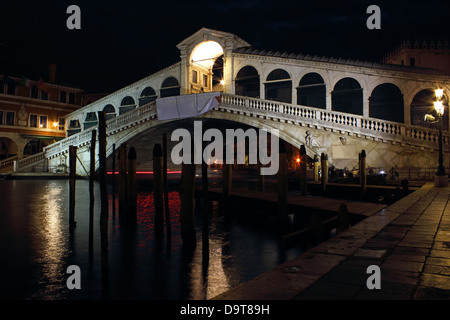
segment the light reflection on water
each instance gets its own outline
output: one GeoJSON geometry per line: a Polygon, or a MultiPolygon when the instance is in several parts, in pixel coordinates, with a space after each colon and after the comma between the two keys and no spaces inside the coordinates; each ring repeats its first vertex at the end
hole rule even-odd
{"type": "MultiPolygon", "coordinates": [[[[153,200],[152,193],[144,188],[138,195],[138,210],[136,223],[132,223],[117,214],[109,216],[108,237],[108,265],[109,275],[108,298],[116,299],[209,299],[282,263],[297,256],[302,252],[302,248],[293,248],[285,251],[280,249],[276,239],[262,230],[239,224],[235,221],[228,221],[214,210],[210,218],[209,259],[207,264],[203,264],[200,214],[196,214],[197,246],[194,252],[185,252],[182,245],[179,219],[180,201],[178,192],[170,192],[171,233],[170,242],[166,235],[159,237],[154,233],[153,200]]],[[[89,247],[89,198],[88,180],[76,180],[76,207],[75,218],[77,225],[72,232],[68,226],[69,184],[67,180],[42,181],[32,180],[28,181],[0,181],[0,192],[2,203],[0,210],[0,272],[9,275],[0,279],[1,299],[102,299],[101,261],[99,216],[100,212],[99,185],[95,185],[94,235],[91,253],[89,247]],[[67,267],[73,263],[81,268],[81,290],[70,290],[66,289],[67,267]]],[[[113,205],[112,196],[109,195],[110,210],[113,205]]],[[[119,204],[116,197],[116,209],[119,204]]]]}

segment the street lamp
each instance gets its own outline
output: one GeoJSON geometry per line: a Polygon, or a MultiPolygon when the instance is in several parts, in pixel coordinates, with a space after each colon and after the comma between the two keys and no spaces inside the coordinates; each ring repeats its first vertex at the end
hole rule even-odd
{"type": "MultiPolygon", "coordinates": [[[[448,177],[446,176],[445,169],[443,165],[443,158],[442,135],[442,118],[444,114],[444,107],[442,99],[443,97],[443,89],[436,89],[435,92],[436,100],[434,103],[434,108],[438,117],[437,121],[433,121],[439,123],[439,163],[438,168],[436,173],[435,186],[444,186],[448,185],[448,177]]],[[[434,120],[435,118],[430,115],[426,115],[424,120],[434,120]]]]}

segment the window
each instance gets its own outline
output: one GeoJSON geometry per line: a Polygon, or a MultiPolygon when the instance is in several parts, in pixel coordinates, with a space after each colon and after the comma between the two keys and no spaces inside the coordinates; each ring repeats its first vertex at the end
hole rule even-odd
{"type": "Polygon", "coordinates": [[[11,111],[6,111],[6,119],[5,124],[7,125],[11,125],[11,126],[15,125],[15,112],[11,111]]]}
{"type": "Polygon", "coordinates": [[[39,125],[40,128],[47,128],[47,116],[40,116],[40,120],[39,125]]]}
{"type": "Polygon", "coordinates": [[[64,91],[60,91],[59,100],[59,102],[66,103],[66,92],[64,91]]]}
{"type": "Polygon", "coordinates": [[[4,111],[2,110],[0,110],[0,125],[1,125],[5,124],[3,123],[4,111]]]}
{"type": "Polygon", "coordinates": [[[39,117],[35,114],[30,114],[29,122],[29,126],[35,128],[39,127],[38,126],[37,124],[38,118],[39,117]]]}
{"type": "Polygon", "coordinates": [[[59,123],[58,130],[64,130],[65,126],[65,118],[59,118],[59,123]]]}
{"type": "Polygon", "coordinates": [[[71,104],[75,104],[75,93],[71,92],[70,91],[69,96],[68,103],[71,104]]]}
{"type": "Polygon", "coordinates": [[[415,66],[415,58],[410,58],[410,66],[415,66]]]}
{"type": "Polygon", "coordinates": [[[41,91],[41,99],[44,100],[48,100],[48,93],[44,91],[41,91]]]}
{"type": "Polygon", "coordinates": [[[34,86],[33,86],[30,91],[30,97],[33,98],[38,98],[38,89],[34,86]]]}
{"type": "Polygon", "coordinates": [[[8,83],[7,88],[7,94],[11,95],[15,95],[15,93],[16,85],[12,83],[8,83]]]}
{"type": "Polygon", "coordinates": [[[204,87],[208,87],[208,75],[203,75],[203,85],[204,87]]]}
{"type": "Polygon", "coordinates": [[[196,84],[198,83],[198,72],[196,70],[192,70],[192,82],[196,84]]]}

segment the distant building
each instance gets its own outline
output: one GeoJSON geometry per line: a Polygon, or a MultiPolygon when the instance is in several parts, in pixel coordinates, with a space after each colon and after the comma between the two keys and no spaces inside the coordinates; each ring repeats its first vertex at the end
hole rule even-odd
{"type": "Polygon", "coordinates": [[[83,90],[73,86],[56,82],[56,65],[49,64],[49,74],[44,76],[31,72],[24,71],[10,65],[0,63],[0,171],[12,163],[6,163],[5,159],[16,157],[19,159],[42,151],[43,147],[65,137],[65,116],[81,107],[83,99],[83,90]]]}
{"type": "Polygon", "coordinates": [[[416,40],[412,42],[408,40],[405,40],[396,48],[385,56],[383,60],[384,63],[402,65],[416,67],[431,68],[441,71],[450,76],[450,47],[448,41],[428,41],[424,40],[422,41],[416,40]]]}

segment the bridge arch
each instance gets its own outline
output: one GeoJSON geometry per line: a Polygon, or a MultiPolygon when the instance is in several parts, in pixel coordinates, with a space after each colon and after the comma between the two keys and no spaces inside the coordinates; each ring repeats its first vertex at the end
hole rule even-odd
{"type": "Polygon", "coordinates": [[[169,76],[162,83],[160,91],[160,98],[173,96],[180,95],[180,85],[178,81],[175,77],[169,76]]]}
{"type": "Polygon", "coordinates": [[[264,85],[265,95],[265,99],[271,100],[288,103],[292,103],[292,78],[290,74],[284,69],[279,68],[271,71],[267,76],[264,85]]]}
{"type": "Polygon", "coordinates": [[[300,79],[299,84],[297,88],[297,104],[319,108],[326,109],[326,87],[325,82],[322,76],[315,72],[311,72],[306,74],[300,79]]]}
{"type": "Polygon", "coordinates": [[[399,87],[394,84],[390,83],[384,83],[380,84],[374,88],[369,99],[369,116],[375,118],[391,121],[398,122],[404,122],[404,102],[403,95],[399,87]]]}
{"type": "Polygon", "coordinates": [[[332,106],[332,110],[335,111],[344,112],[359,115],[363,115],[363,89],[360,84],[356,79],[350,77],[346,77],[339,80],[334,86],[333,90],[331,94],[332,106]]]}
{"type": "Polygon", "coordinates": [[[1,138],[0,136],[0,160],[5,159],[18,154],[18,144],[13,138],[7,137],[2,136],[1,138]]]}
{"type": "Polygon", "coordinates": [[[241,68],[237,73],[235,77],[235,94],[238,95],[256,98],[260,98],[260,85],[261,87],[260,79],[260,75],[257,69],[250,65],[248,65],[241,68]]]}
{"type": "Polygon", "coordinates": [[[124,96],[126,97],[122,98],[119,109],[119,114],[122,114],[132,110],[136,107],[136,103],[134,99],[130,96],[124,96]]]}
{"type": "MultiPolygon", "coordinates": [[[[410,106],[411,120],[411,124],[425,127],[438,129],[438,124],[434,123],[428,122],[424,120],[425,114],[431,114],[436,117],[436,113],[434,109],[435,93],[435,88],[431,87],[429,88],[423,89],[416,93],[413,98],[410,106]]],[[[449,130],[449,113],[448,102],[444,105],[445,107],[445,111],[443,116],[442,129],[445,130],[449,130]]],[[[448,101],[448,98],[444,95],[444,100],[448,101]]]]}
{"type": "Polygon", "coordinates": [[[115,117],[116,115],[116,111],[115,107],[111,104],[107,104],[103,109],[104,113],[105,111],[106,120],[108,120],[115,117]]]}
{"type": "Polygon", "coordinates": [[[142,91],[139,98],[139,106],[141,106],[148,103],[153,101],[157,99],[157,95],[155,90],[150,86],[146,86],[142,91]]]}

